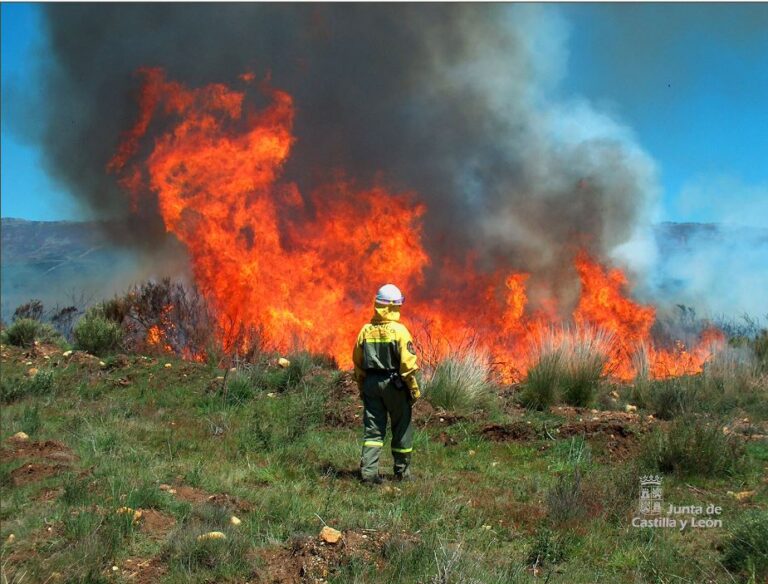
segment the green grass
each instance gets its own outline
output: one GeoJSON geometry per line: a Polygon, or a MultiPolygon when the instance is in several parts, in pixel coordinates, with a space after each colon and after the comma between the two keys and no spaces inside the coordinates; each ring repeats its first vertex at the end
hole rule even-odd
{"type": "MultiPolygon", "coordinates": [[[[70,457],[13,459],[0,463],[0,543],[14,532],[16,542],[2,545],[0,566],[7,581],[45,582],[58,572],[64,582],[118,582],[135,580],[123,572],[129,559],[151,560],[164,569],[157,582],[245,582],[267,577],[264,558],[281,550],[310,562],[324,561],[327,582],[477,583],[552,582],[763,582],[764,515],[768,497],[763,481],[768,445],[753,440],[743,453],[700,425],[660,426],[658,431],[626,439],[630,448],[617,459],[606,451],[607,435],[559,437],[554,428],[568,421],[552,413],[522,412],[501,402],[494,423],[531,423],[536,430],[527,441],[493,442],[481,433],[490,420],[482,414],[454,424],[418,418],[414,444],[414,483],[387,482],[378,490],[359,483],[355,477],[360,454],[361,427],[329,426],[327,413],[339,410],[360,413],[355,392],[339,393],[339,372],[324,358],[289,356],[293,368],[279,368],[268,358],[227,374],[228,391],[222,392],[221,370],[173,359],[131,357],[104,368],[85,361],[50,359],[51,383],[32,391],[20,350],[4,347],[3,378],[10,388],[24,386],[0,411],[2,439],[27,427],[33,440],[58,440],[71,449],[70,457]],[[686,533],[632,528],[630,521],[637,508],[639,476],[654,471],[663,472],[666,502],[712,502],[724,507],[725,528],[686,533]],[[329,560],[316,560],[300,543],[315,539],[324,523],[352,534],[364,543],[327,551],[329,560]],[[116,510],[125,506],[170,519],[169,529],[159,535],[116,510]],[[30,463],[55,466],[59,469],[39,480],[17,484],[18,468],[30,463]],[[163,484],[195,488],[200,498],[188,501],[159,488],[163,484]],[[726,491],[756,490],[748,505],[738,503],[726,491]],[[227,540],[197,540],[208,531],[224,531],[227,540]],[[243,521],[238,527],[229,523],[233,513],[243,521]]],[[[382,455],[382,473],[390,476],[392,460],[387,442],[382,455]]],[[[696,419],[708,423],[716,420],[702,414],[696,419]]]]}

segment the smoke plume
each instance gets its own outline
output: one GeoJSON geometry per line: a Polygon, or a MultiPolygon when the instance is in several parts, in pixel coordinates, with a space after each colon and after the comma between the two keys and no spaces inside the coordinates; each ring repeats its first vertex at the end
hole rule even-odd
{"type": "MultiPolygon", "coordinates": [[[[579,247],[601,258],[635,259],[647,238],[644,232],[656,193],[654,163],[636,144],[630,131],[586,102],[557,99],[558,83],[567,63],[565,26],[550,8],[527,5],[439,5],[99,4],[79,5],[51,3],[44,7],[54,56],[46,73],[45,152],[50,169],[95,211],[105,215],[130,216],[128,199],[105,169],[124,131],[135,122],[139,67],[162,67],[170,78],[194,87],[214,82],[230,84],[247,70],[294,95],[297,111],[294,131],[298,138],[284,175],[306,192],[341,170],[361,185],[383,183],[395,190],[415,191],[429,209],[425,222],[426,246],[434,259],[475,250],[483,267],[503,266],[529,272],[562,297],[574,295],[563,274],[576,281],[571,260],[579,247]]],[[[165,234],[160,218],[153,212],[132,220],[126,232],[137,243],[155,245],[165,234]]]]}

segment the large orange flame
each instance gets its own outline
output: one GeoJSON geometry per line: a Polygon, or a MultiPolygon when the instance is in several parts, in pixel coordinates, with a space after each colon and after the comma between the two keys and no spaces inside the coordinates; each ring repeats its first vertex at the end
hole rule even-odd
{"type": "MultiPolygon", "coordinates": [[[[243,74],[241,91],[217,83],[193,90],[166,78],[162,69],[145,69],[137,123],[128,131],[108,167],[131,194],[134,207],[141,205],[141,193],[154,193],[165,225],[188,249],[196,282],[216,312],[224,346],[234,350],[231,332],[237,325],[259,329],[262,343],[284,352],[300,347],[333,355],[342,366],[350,366],[350,348],[360,324],[369,317],[372,292],[384,282],[395,282],[409,293],[408,313],[425,355],[435,359],[449,354],[469,340],[490,354],[505,379],[520,379],[529,364],[528,348],[536,336],[553,324],[557,310],[529,309],[526,285],[530,275],[502,270],[486,271],[476,269],[473,255],[431,266],[441,284],[439,293],[425,294],[425,269],[432,263],[422,244],[422,222],[427,210],[414,193],[392,193],[382,186],[361,189],[343,176],[306,195],[293,184],[280,179],[293,144],[293,97],[264,83],[260,90],[270,103],[260,112],[247,107],[246,91],[255,76],[243,74]],[[156,118],[164,122],[145,158],[139,157],[143,139],[156,118]]],[[[582,252],[574,262],[583,288],[572,317],[577,325],[593,325],[609,330],[617,340],[609,365],[611,373],[626,380],[637,372],[632,357],[642,348],[649,357],[652,374],[659,376],[698,372],[709,353],[703,348],[688,351],[681,345],[669,352],[654,348],[650,338],[656,310],[628,299],[626,278],[620,270],[607,270],[582,252]]]]}

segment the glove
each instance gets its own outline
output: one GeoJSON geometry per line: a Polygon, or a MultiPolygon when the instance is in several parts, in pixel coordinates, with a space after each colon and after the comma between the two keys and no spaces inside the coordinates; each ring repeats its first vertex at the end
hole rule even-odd
{"type": "Polygon", "coordinates": [[[409,398],[409,402],[412,406],[414,404],[420,399],[421,395],[420,391],[418,387],[415,387],[410,389],[409,398]]]}

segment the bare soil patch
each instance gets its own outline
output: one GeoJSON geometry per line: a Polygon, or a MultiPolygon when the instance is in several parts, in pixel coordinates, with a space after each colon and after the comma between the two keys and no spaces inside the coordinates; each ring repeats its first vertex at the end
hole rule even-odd
{"type": "Polygon", "coordinates": [[[174,487],[175,492],[174,496],[184,501],[194,504],[210,504],[222,507],[232,511],[237,511],[243,513],[251,511],[253,507],[250,503],[224,493],[210,494],[200,489],[190,486],[182,485],[174,487]]]}
{"type": "Polygon", "coordinates": [[[122,561],[119,566],[121,576],[127,581],[139,584],[155,584],[160,581],[167,571],[167,567],[159,557],[148,558],[130,557],[122,561]]]}
{"type": "Polygon", "coordinates": [[[258,554],[265,566],[258,575],[256,581],[261,584],[315,584],[327,581],[337,568],[354,559],[358,559],[367,564],[382,568],[385,560],[385,549],[391,545],[413,546],[419,540],[414,536],[406,533],[394,534],[372,530],[349,530],[344,532],[342,540],[336,544],[327,544],[314,537],[296,538],[287,545],[263,550],[258,554]]]}
{"type": "Polygon", "coordinates": [[[58,464],[54,465],[46,464],[31,463],[25,464],[15,469],[10,473],[15,486],[22,486],[31,483],[40,481],[49,477],[57,475],[64,471],[68,467],[58,464]]]}
{"type": "Polygon", "coordinates": [[[520,421],[516,421],[506,425],[493,424],[485,426],[481,431],[482,434],[486,439],[497,442],[534,440],[537,436],[536,431],[531,424],[520,421]]]}
{"type": "Polygon", "coordinates": [[[7,440],[0,450],[0,461],[5,462],[17,459],[32,458],[37,458],[66,463],[72,463],[78,458],[67,445],[53,440],[39,441],[19,440],[12,437],[7,440]]]}
{"type": "Polygon", "coordinates": [[[140,524],[140,529],[144,532],[148,534],[150,538],[158,540],[163,540],[176,524],[176,520],[173,516],[154,509],[141,509],[142,514],[140,524]]]}

